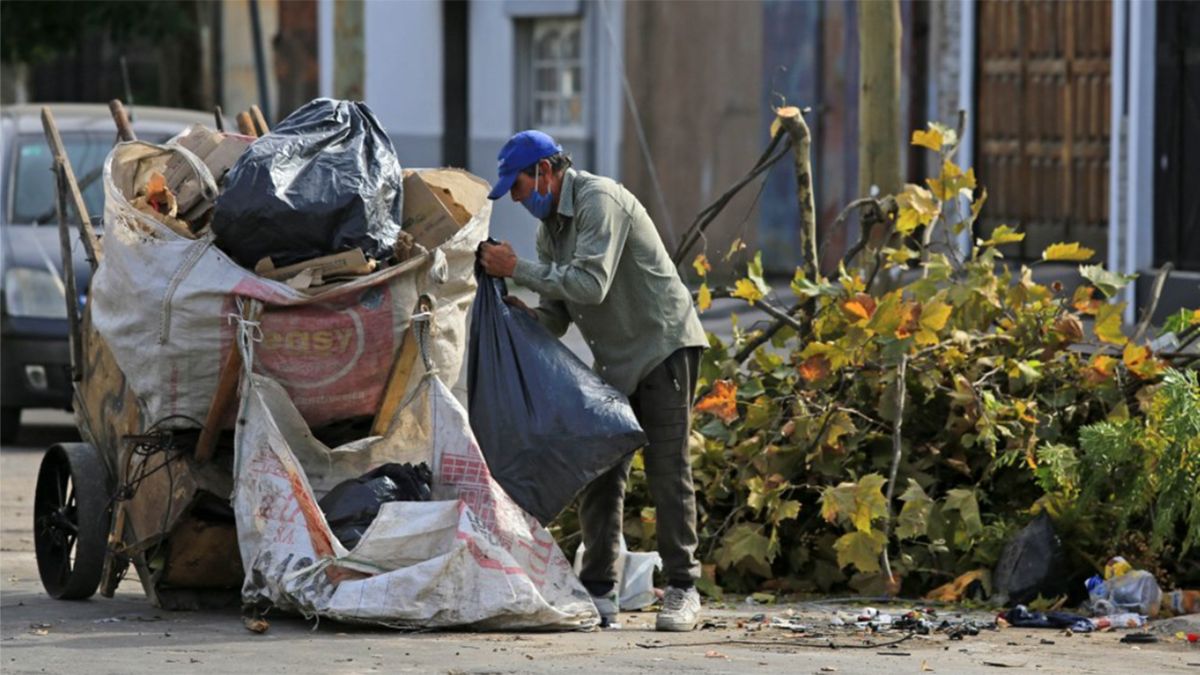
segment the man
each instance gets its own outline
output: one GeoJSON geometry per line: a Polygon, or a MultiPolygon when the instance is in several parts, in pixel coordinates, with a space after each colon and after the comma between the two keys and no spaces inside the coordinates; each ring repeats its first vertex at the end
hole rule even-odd
{"type": "MultiPolygon", "coordinates": [[[[511,278],[540,295],[540,306],[532,310],[511,295],[506,301],[533,314],[542,325],[561,338],[572,320],[579,327],[594,356],[599,375],[627,396],[648,438],[643,454],[647,481],[656,509],[658,546],[668,583],[656,629],[685,632],[696,627],[701,603],[694,585],[701,568],[694,554],[697,545],[695,496],[688,452],[691,407],[700,356],[707,341],[690,297],[645,209],[631,193],[613,180],[573,169],[570,160],[551,137],[539,131],[524,131],[510,138],[499,154],[499,178],[488,198],[495,200],[507,193],[541,221],[537,234],[537,261],[518,259],[508,243],[482,246],[479,260],[488,275],[511,278]]],[[[618,615],[617,564],[622,539],[623,500],[632,457],[592,482],[582,493],[579,512],[585,550],[580,578],[593,597],[604,626],[614,626],[618,615]]]]}

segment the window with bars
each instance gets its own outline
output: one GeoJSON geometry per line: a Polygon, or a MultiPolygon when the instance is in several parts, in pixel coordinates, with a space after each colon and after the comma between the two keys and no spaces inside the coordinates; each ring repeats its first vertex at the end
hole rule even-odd
{"type": "Polygon", "coordinates": [[[565,18],[556,17],[523,20],[519,65],[519,76],[522,107],[518,114],[525,126],[542,129],[552,133],[582,133],[586,126],[584,95],[583,20],[577,17],[565,18]]]}

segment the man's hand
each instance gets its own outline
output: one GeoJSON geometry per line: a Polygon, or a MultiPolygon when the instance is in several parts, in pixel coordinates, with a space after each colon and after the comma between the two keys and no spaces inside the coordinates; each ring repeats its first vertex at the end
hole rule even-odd
{"type": "Polygon", "coordinates": [[[536,320],[537,318],[537,313],[529,307],[518,297],[511,295],[507,295],[503,297],[503,301],[510,306],[523,310],[530,316],[536,320]]]}
{"type": "Polygon", "coordinates": [[[480,254],[480,262],[485,272],[491,276],[504,278],[512,276],[518,259],[508,241],[497,244],[490,244],[485,242],[481,245],[480,254]]]}

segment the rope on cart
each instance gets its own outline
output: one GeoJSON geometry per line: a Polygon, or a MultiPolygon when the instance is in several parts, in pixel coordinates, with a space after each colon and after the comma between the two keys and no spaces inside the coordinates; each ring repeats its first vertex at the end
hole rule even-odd
{"type": "Polygon", "coordinates": [[[242,365],[247,377],[252,373],[254,359],[254,344],[263,341],[263,334],[259,317],[261,313],[262,303],[256,300],[249,300],[250,304],[247,308],[246,298],[238,296],[235,300],[238,311],[227,315],[228,323],[237,324],[235,335],[237,346],[242,355],[242,365]]]}

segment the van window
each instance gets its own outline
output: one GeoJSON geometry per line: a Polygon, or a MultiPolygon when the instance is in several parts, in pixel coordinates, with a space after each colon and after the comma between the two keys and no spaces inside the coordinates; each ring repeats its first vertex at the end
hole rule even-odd
{"type": "MultiPolygon", "coordinates": [[[[19,140],[12,189],[12,222],[18,224],[57,223],[56,192],[52,155],[44,136],[26,135],[19,140]]],[[[82,134],[63,134],[62,139],[90,215],[94,217],[103,214],[103,164],[113,145],[114,135],[82,134]]]]}

